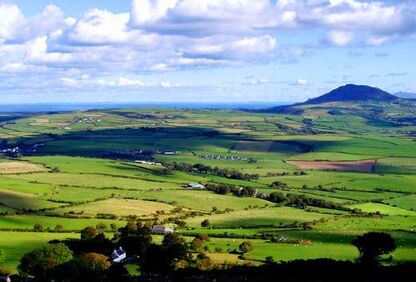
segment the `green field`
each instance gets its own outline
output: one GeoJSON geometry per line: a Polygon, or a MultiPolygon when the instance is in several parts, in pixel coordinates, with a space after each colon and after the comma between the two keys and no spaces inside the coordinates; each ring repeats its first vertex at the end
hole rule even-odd
{"type": "MultiPolygon", "coordinates": [[[[209,234],[212,240],[206,243],[209,256],[219,262],[226,260],[242,263],[232,251],[244,240],[252,240],[256,248],[248,254],[247,260],[258,265],[269,255],[277,261],[318,258],[353,260],[359,255],[350,242],[355,237],[369,231],[387,232],[395,238],[398,248],[393,254],[392,264],[416,260],[416,143],[412,135],[403,134],[400,130],[413,131],[413,126],[395,127],[385,121],[376,121],[365,116],[343,115],[330,115],[324,110],[317,112],[307,111],[302,115],[254,113],[228,110],[208,110],[150,109],[128,109],[28,115],[11,121],[0,121],[0,141],[5,140],[7,145],[24,148],[21,154],[15,156],[5,155],[0,156],[3,172],[0,176],[0,248],[6,255],[3,265],[14,271],[21,256],[32,249],[54,239],[79,238],[78,232],[85,227],[104,223],[109,233],[111,224],[121,227],[125,225],[128,216],[171,224],[190,241],[195,234],[209,234]],[[302,170],[286,162],[288,160],[323,161],[345,161],[378,160],[371,173],[321,170],[302,170]],[[185,188],[191,182],[257,189],[256,197],[230,192],[225,194],[185,188]],[[284,202],[276,204],[267,197],[273,192],[309,197],[308,206],[284,202]],[[172,169],[174,163],[193,165],[199,163],[211,168],[206,171],[191,169],[172,169]],[[266,236],[287,236],[293,243],[271,243],[266,236]],[[43,226],[43,232],[33,232],[33,226],[38,223],[43,226]],[[95,123],[76,122],[80,118],[91,118],[95,123]],[[36,151],[23,151],[34,144],[40,145],[36,151]],[[209,219],[210,226],[202,229],[201,221],[209,219]],[[138,159],[162,164],[139,164],[138,159]],[[110,215],[115,219],[102,219],[103,214],[110,215]],[[187,224],[176,225],[178,219],[187,224]],[[309,241],[301,245],[300,240],[309,241]]],[[[161,242],[160,236],[154,239],[161,242]]]]}

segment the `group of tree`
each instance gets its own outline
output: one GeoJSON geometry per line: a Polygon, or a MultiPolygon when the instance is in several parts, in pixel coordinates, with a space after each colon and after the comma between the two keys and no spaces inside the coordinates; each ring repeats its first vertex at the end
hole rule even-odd
{"type": "MultiPolygon", "coordinates": [[[[219,265],[213,262],[205,253],[209,248],[203,245],[211,239],[206,235],[198,235],[189,243],[179,233],[170,233],[165,235],[161,243],[153,243],[150,226],[137,221],[131,221],[124,227],[120,228],[112,240],[105,238],[104,234],[93,227],[88,227],[82,230],[80,239],[75,240],[53,241],[42,247],[35,249],[23,256],[18,267],[20,277],[28,281],[32,280],[37,281],[136,281],[131,279],[122,264],[112,263],[109,257],[115,247],[122,246],[128,255],[131,263],[135,263],[145,277],[154,275],[159,273],[170,274],[178,272],[185,273],[192,271],[223,271],[231,266],[219,265]]],[[[396,247],[394,239],[388,234],[384,233],[371,232],[355,238],[352,243],[360,251],[359,264],[368,267],[377,267],[382,256],[394,251],[396,247]]],[[[252,241],[243,241],[239,246],[239,251],[236,251],[242,259],[246,259],[248,253],[255,249],[252,241]]],[[[273,265],[278,266],[270,256],[266,261],[266,265],[273,265]]],[[[208,272],[199,272],[201,276],[208,272]]]]}
{"type": "Polygon", "coordinates": [[[238,170],[225,168],[213,167],[199,163],[194,164],[182,163],[173,162],[173,163],[168,165],[168,169],[169,168],[173,170],[177,170],[184,171],[190,173],[194,173],[209,174],[227,178],[231,179],[248,180],[257,180],[260,176],[257,174],[252,174],[244,173],[238,170]]]}
{"type": "Polygon", "coordinates": [[[112,264],[108,255],[112,252],[114,245],[111,240],[107,239],[100,229],[90,226],[83,229],[80,234],[80,239],[69,239],[62,241],[55,240],[42,247],[33,250],[23,256],[18,267],[19,274],[23,279],[28,280],[32,279],[36,281],[110,281],[119,277],[127,277],[127,271],[120,265],[116,265],[112,264]]]}
{"type": "Polygon", "coordinates": [[[321,207],[331,209],[348,210],[348,209],[336,203],[327,200],[315,198],[302,194],[284,193],[279,191],[275,191],[269,195],[268,200],[272,202],[279,203],[289,206],[293,206],[301,208],[305,208],[309,206],[321,207]]]}
{"type": "Polygon", "coordinates": [[[206,186],[207,190],[209,190],[215,192],[215,193],[224,195],[230,193],[231,193],[237,196],[242,196],[253,197],[257,195],[257,189],[256,189],[252,187],[243,187],[234,185],[226,184],[218,184],[208,183],[206,186]]]}

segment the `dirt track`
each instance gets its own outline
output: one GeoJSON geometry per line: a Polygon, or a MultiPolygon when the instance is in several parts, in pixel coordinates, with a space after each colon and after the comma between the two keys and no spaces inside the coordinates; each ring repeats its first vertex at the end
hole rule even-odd
{"type": "Polygon", "coordinates": [[[368,172],[372,172],[376,163],[376,160],[367,160],[363,161],[285,161],[288,163],[302,169],[328,170],[345,171],[368,172]]]}

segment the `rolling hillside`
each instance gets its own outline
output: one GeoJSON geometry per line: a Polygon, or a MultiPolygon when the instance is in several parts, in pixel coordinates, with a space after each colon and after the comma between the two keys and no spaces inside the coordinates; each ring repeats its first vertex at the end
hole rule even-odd
{"type": "Polygon", "coordinates": [[[316,98],[311,99],[305,102],[287,106],[274,107],[263,111],[264,112],[284,114],[291,114],[307,116],[333,116],[350,115],[363,117],[374,121],[386,123],[391,126],[402,125],[406,124],[411,125],[415,124],[416,105],[416,101],[402,99],[378,88],[368,86],[348,84],[349,85],[342,86],[316,98]]]}

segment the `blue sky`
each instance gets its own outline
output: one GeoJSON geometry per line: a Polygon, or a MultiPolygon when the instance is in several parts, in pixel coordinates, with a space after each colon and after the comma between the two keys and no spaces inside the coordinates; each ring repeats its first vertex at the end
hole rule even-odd
{"type": "Polygon", "coordinates": [[[349,83],[366,84],[382,88],[393,93],[400,91],[416,92],[416,1],[348,0],[156,0],[35,0],[0,0],[0,97],[4,103],[85,102],[282,102],[301,101],[324,93],[336,87],[349,83]]]}

